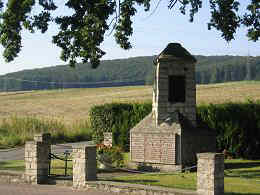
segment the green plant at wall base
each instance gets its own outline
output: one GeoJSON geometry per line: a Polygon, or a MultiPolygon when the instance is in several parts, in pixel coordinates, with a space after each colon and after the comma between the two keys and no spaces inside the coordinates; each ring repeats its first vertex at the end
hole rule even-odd
{"type": "Polygon", "coordinates": [[[120,147],[115,146],[111,147],[110,146],[106,146],[103,144],[97,144],[97,155],[99,162],[103,162],[109,164],[109,165],[113,165],[117,167],[119,167],[123,166],[124,161],[123,156],[123,152],[120,147]]]}

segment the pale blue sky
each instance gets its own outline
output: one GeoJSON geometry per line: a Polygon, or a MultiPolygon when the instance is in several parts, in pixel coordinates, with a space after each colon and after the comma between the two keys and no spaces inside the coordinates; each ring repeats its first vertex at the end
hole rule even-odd
{"type": "MultiPolygon", "coordinates": [[[[207,22],[209,22],[208,0],[203,2],[204,4],[200,12],[196,15],[193,24],[188,21],[188,15],[186,16],[181,15],[177,9],[177,7],[173,10],[167,10],[167,1],[162,0],[159,6],[153,14],[149,16],[151,12],[146,13],[142,12],[138,13],[134,19],[134,32],[131,38],[133,49],[126,51],[121,49],[115,44],[113,35],[107,36],[101,47],[108,53],[102,59],[111,59],[124,58],[138,56],[149,56],[158,54],[170,42],[179,42],[191,53],[195,55],[240,55],[244,56],[248,55],[248,51],[252,56],[260,56],[260,46],[259,41],[257,42],[248,41],[245,29],[241,28],[236,34],[235,39],[229,43],[223,40],[220,33],[214,30],[209,31],[207,28],[207,22]]],[[[54,26],[45,34],[37,33],[33,34],[25,33],[23,35],[23,46],[22,51],[16,59],[10,63],[5,63],[3,57],[0,55],[0,75],[11,72],[27,69],[40,68],[50,66],[66,64],[59,59],[60,49],[51,43],[51,37],[56,30],[54,26]]],[[[152,11],[158,1],[155,0],[151,9],[152,11]]],[[[0,46],[0,52],[2,56],[3,50],[0,46]]],[[[247,2],[250,0],[243,0],[242,3],[247,2]]],[[[64,11],[64,9],[59,11],[64,11]]]]}

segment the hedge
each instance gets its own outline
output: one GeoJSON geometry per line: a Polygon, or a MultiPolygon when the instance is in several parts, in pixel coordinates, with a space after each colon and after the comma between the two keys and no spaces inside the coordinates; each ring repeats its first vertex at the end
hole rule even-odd
{"type": "Polygon", "coordinates": [[[99,143],[103,140],[103,132],[113,132],[113,144],[120,146],[124,151],[129,151],[129,133],[130,129],[136,125],[140,121],[148,114],[151,112],[152,107],[151,103],[146,103],[140,104],[136,103],[130,104],[132,103],[110,103],[112,104],[107,104],[95,106],[91,108],[90,113],[90,123],[93,130],[93,136],[96,142],[99,143]]]}
{"type": "MultiPolygon", "coordinates": [[[[197,122],[199,127],[205,127],[209,128],[213,131],[216,131],[217,137],[217,148],[218,152],[222,152],[225,148],[232,156],[253,159],[260,158],[260,102],[255,102],[250,101],[243,103],[229,103],[213,105],[214,104],[197,106],[197,122]]],[[[95,137],[98,143],[103,140],[103,132],[113,132],[113,144],[120,146],[127,152],[129,149],[129,130],[133,127],[149,113],[151,112],[152,107],[151,103],[137,104],[127,104],[111,103],[113,104],[108,104],[92,107],[90,114],[91,127],[93,128],[95,137]]]]}
{"type": "Polygon", "coordinates": [[[260,102],[255,102],[249,101],[245,103],[230,103],[214,105],[209,105],[199,106],[197,109],[197,120],[199,125],[205,124],[212,130],[216,131],[217,137],[217,148],[220,153],[225,149],[235,158],[244,158],[253,159],[260,158],[260,102]]]}

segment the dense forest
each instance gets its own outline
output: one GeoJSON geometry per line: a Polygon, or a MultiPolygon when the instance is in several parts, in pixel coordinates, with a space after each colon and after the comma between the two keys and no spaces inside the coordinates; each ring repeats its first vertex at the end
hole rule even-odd
{"type": "MultiPolygon", "coordinates": [[[[155,56],[149,56],[145,57],[135,57],[126,59],[106,60],[102,61],[100,66],[96,69],[91,69],[90,64],[78,64],[75,69],[65,65],[56,66],[45,68],[21,71],[0,76],[0,91],[34,90],[43,89],[72,88],[99,87],[121,86],[130,85],[138,85],[151,84],[153,79],[153,71],[154,69],[153,60],[155,56]]],[[[260,80],[260,56],[256,57],[238,56],[195,56],[198,61],[196,65],[196,82],[199,84],[218,83],[222,82],[248,80],[260,80]]]]}

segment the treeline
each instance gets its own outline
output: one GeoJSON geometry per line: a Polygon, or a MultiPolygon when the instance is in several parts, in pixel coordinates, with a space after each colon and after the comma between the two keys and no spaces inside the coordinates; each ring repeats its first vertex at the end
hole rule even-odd
{"type": "Polygon", "coordinates": [[[211,56],[207,57],[203,56],[196,56],[197,60],[198,60],[198,64],[196,68],[196,80],[197,84],[202,84],[217,83],[234,81],[251,80],[260,80],[260,56],[256,57],[236,56],[211,56]]]}
{"type": "MultiPolygon", "coordinates": [[[[79,88],[102,87],[137,85],[152,84],[154,76],[153,75],[154,69],[153,60],[155,56],[148,56],[146,57],[136,57],[124,59],[110,60],[106,60],[102,61],[100,66],[96,69],[91,69],[90,64],[78,64],[75,69],[65,65],[56,66],[45,68],[21,71],[0,76],[0,91],[32,90],[68,88],[79,88]]],[[[204,84],[246,80],[260,80],[260,57],[232,56],[195,56],[199,62],[196,65],[196,80],[198,84],[204,84]]]]}
{"type": "Polygon", "coordinates": [[[152,56],[148,57],[140,57],[125,59],[109,60],[105,60],[101,62],[100,66],[96,69],[91,68],[90,64],[78,64],[74,69],[66,65],[62,65],[46,68],[27,70],[21,71],[0,76],[0,91],[32,90],[49,89],[72,88],[85,88],[108,87],[115,86],[138,85],[142,85],[146,84],[146,78],[148,75],[152,75],[153,67],[151,63],[153,58],[152,56]]]}

